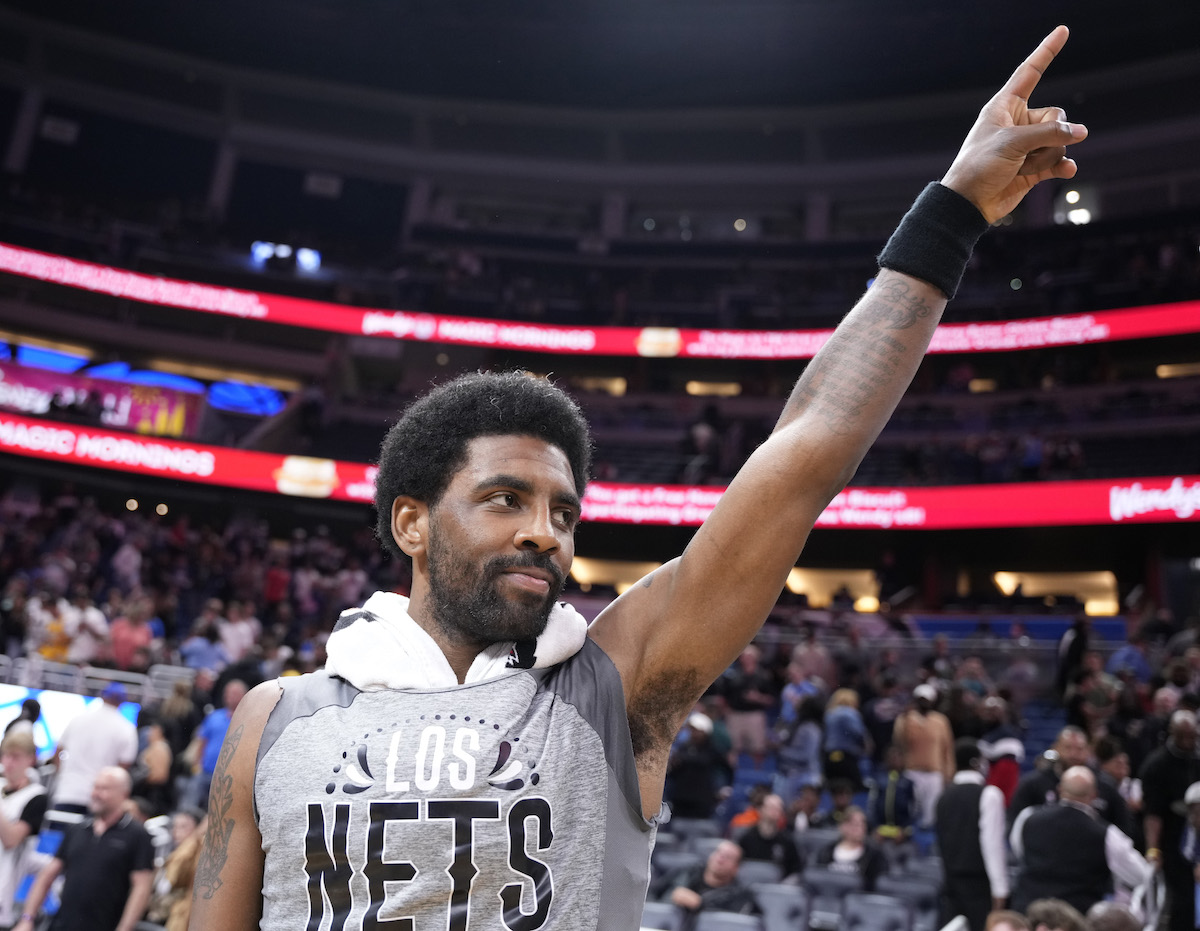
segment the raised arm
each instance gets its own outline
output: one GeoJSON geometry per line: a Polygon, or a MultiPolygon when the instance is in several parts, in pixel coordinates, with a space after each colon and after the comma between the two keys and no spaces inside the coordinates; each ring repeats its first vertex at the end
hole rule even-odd
{"type": "Polygon", "coordinates": [[[233,715],[212,779],[206,830],[196,867],[190,923],[190,931],[253,931],[259,927],[262,909],[262,885],[264,856],[254,814],[253,783],[258,747],[267,719],[282,692],[273,680],[255,687],[242,699],[233,715]]]}
{"type": "Polygon", "coordinates": [[[1065,156],[1065,147],[1086,137],[1083,126],[1068,123],[1058,108],[1030,109],[1026,104],[1040,77],[1068,38],[1065,26],[1051,33],[984,107],[940,185],[931,185],[909,212],[881,256],[882,272],[806,369],[789,398],[772,436],[751,456],[681,557],[653,573],[607,608],[592,626],[591,635],[606,649],[622,674],[636,745],[668,739],[692,703],[753,637],[775,602],[818,516],[854,473],[912,379],[976,239],[988,225],[1009,213],[1039,180],[1073,177],[1076,164],[1065,156]]]}

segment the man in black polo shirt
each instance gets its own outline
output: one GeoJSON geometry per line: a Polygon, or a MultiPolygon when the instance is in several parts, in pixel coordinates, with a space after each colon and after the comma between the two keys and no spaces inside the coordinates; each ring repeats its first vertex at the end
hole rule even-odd
{"type": "Polygon", "coordinates": [[[153,877],[154,855],[151,839],[141,824],[124,810],[132,787],[127,771],[115,766],[100,770],[94,784],[90,804],[91,816],[68,829],[56,856],[41,870],[26,900],[26,911],[12,931],[32,931],[34,919],[51,885],[60,874],[64,875],[61,904],[50,926],[50,931],[132,931],[146,910],[153,877]]]}

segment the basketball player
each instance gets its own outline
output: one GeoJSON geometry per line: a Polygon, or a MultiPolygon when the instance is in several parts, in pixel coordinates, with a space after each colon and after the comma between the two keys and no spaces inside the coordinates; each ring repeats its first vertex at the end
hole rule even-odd
{"type": "Polygon", "coordinates": [[[801,376],[770,438],[752,455],[684,552],[615,600],[586,630],[581,618],[555,602],[573,558],[573,536],[586,483],[590,440],[577,408],[551,385],[519,375],[470,375],[435,390],[411,407],[383,443],[376,496],[385,545],[413,561],[412,599],[382,593],[343,615],[329,641],[329,666],[319,674],[260,685],[245,697],[233,718],[212,783],[205,848],[197,871],[193,930],[309,929],[630,929],[639,927],[671,739],[707,686],[737,657],[767,617],[819,514],[852,475],[914,374],[979,234],[1013,210],[1035,183],[1076,174],[1064,148],[1087,136],[1057,108],[1031,109],[1026,102],[1068,35],[1061,26],[1046,38],[983,110],[941,183],[928,186],[881,253],[879,277],[801,376]]]}

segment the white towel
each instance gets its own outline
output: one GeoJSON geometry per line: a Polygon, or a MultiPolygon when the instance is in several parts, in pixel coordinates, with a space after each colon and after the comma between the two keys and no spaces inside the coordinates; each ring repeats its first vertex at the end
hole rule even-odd
{"type": "MultiPolygon", "coordinates": [[[[430,689],[456,686],[459,680],[436,641],[408,615],[409,598],[389,592],[375,592],[362,607],[344,611],[327,641],[326,672],[343,678],[362,691],[393,689],[430,689]]],[[[553,607],[544,632],[534,641],[496,643],[479,653],[468,669],[466,683],[488,680],[515,668],[545,668],[562,662],[582,649],[587,627],[586,619],[570,605],[560,602],[553,607]]]]}

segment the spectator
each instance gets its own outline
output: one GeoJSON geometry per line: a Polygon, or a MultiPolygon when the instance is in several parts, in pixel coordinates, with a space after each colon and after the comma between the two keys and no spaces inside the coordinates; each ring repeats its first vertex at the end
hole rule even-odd
{"type": "Polygon", "coordinates": [[[679,931],[688,931],[695,926],[696,916],[702,911],[718,911],[750,914],[755,910],[754,897],[750,890],[738,881],[738,872],[742,857],[742,850],[735,842],[724,840],[712,851],[704,864],[686,872],[669,894],[669,900],[682,911],[679,931]]]}
{"type": "Polygon", "coordinates": [[[1171,715],[1167,742],[1148,756],[1139,774],[1143,787],[1143,825],[1147,847],[1146,858],[1161,866],[1168,894],[1169,931],[1194,931],[1195,879],[1192,867],[1185,858],[1181,846],[1187,821],[1182,808],[1188,788],[1200,779],[1200,760],[1197,756],[1197,723],[1195,713],[1179,709],[1171,715]]]}
{"type": "Polygon", "coordinates": [[[700,712],[693,712],[686,721],[684,729],[672,749],[668,767],[666,796],[674,818],[711,818],[718,803],[718,770],[728,765],[723,755],[711,745],[712,720],[700,712]]]}
{"type": "Polygon", "coordinates": [[[154,852],[150,837],[143,826],[125,810],[130,793],[129,773],[117,767],[105,767],[97,776],[91,793],[90,817],[68,828],[57,853],[38,874],[25,903],[25,912],[12,931],[33,931],[34,921],[52,884],[61,874],[64,878],[59,907],[49,925],[49,931],[133,931],[147,908],[153,877],[154,852]]]}
{"type": "Polygon", "coordinates": [[[85,585],[75,585],[65,623],[70,642],[65,661],[81,665],[92,664],[104,658],[109,648],[109,623],[102,611],[95,605],[85,585]]]}
{"type": "MultiPolygon", "coordinates": [[[[1060,732],[1053,747],[1055,753],[1053,765],[1027,773],[1019,782],[1008,809],[1008,820],[1011,825],[1025,808],[1041,805],[1057,800],[1059,782],[1063,773],[1069,768],[1089,765],[1091,755],[1090,746],[1084,731],[1069,725],[1060,732]]],[[[1102,779],[1097,784],[1098,793],[1091,803],[1101,817],[1116,826],[1125,834],[1132,836],[1131,820],[1124,801],[1114,787],[1102,779]]]]}
{"type": "Polygon", "coordinates": [[[918,813],[918,828],[927,829],[933,827],[936,804],[946,782],[954,774],[953,736],[947,717],[933,709],[938,697],[937,690],[930,683],[923,683],[914,689],[911,708],[897,718],[894,728],[893,744],[902,752],[905,775],[914,783],[918,813]]]}
{"type": "Polygon", "coordinates": [[[6,725],[4,733],[6,737],[11,733],[23,733],[35,740],[35,727],[41,715],[41,704],[35,699],[25,699],[22,703],[19,715],[6,725]]]}
{"type": "Polygon", "coordinates": [[[872,787],[869,806],[871,815],[870,822],[877,838],[885,842],[898,843],[908,840],[912,835],[917,813],[913,781],[903,774],[903,753],[895,746],[889,748],[886,758],[887,775],[883,783],[877,783],[872,787]]]}
{"type": "Polygon", "coordinates": [[[809,827],[822,829],[840,826],[854,806],[852,804],[855,787],[848,779],[836,779],[829,783],[831,806],[828,810],[820,810],[809,817],[809,827]]]}
{"type": "Polygon", "coordinates": [[[204,836],[205,816],[203,812],[191,808],[179,810],[172,815],[171,824],[172,850],[167,856],[158,874],[150,907],[147,916],[148,920],[165,926],[166,931],[186,931],[190,917],[193,882],[204,836]]]}
{"type": "Polygon", "coordinates": [[[860,762],[869,752],[869,740],[862,717],[858,710],[859,700],[858,694],[849,689],[837,689],[830,698],[825,712],[824,763],[824,773],[827,783],[839,779],[849,781],[855,790],[863,788],[860,762]]]}
{"type": "Polygon", "coordinates": [[[164,814],[174,807],[174,788],[172,778],[173,755],[159,722],[152,720],[146,725],[146,745],[139,755],[136,764],[133,791],[136,796],[145,800],[155,816],[164,814]]]}
{"type": "Polygon", "coordinates": [[[760,665],[760,650],[753,645],[749,644],[726,675],[722,687],[728,704],[727,723],[732,741],[734,754],[748,752],[759,767],[763,763],[767,749],[767,709],[775,705],[774,686],[770,673],[760,665]]]}
{"type": "Polygon", "coordinates": [[[246,685],[238,679],[226,683],[223,692],[223,706],[210,712],[197,729],[190,754],[196,761],[189,803],[195,807],[207,810],[209,787],[218,762],[223,742],[233,713],[247,691],[246,685]]]}
{"type": "Polygon", "coordinates": [[[193,633],[178,647],[182,663],[193,670],[208,669],[216,673],[221,671],[229,664],[230,658],[225,646],[221,642],[216,622],[199,617],[193,627],[193,633]]]}
{"type": "Polygon", "coordinates": [[[151,607],[149,600],[141,595],[126,601],[124,616],[119,617],[112,622],[109,632],[113,662],[116,668],[126,671],[145,672],[149,666],[155,637],[149,622],[151,607]]]}
{"type": "Polygon", "coordinates": [[[0,800],[0,914],[0,927],[12,927],[19,915],[15,908],[15,896],[21,882],[32,866],[31,856],[47,805],[46,790],[41,784],[31,781],[29,774],[36,762],[36,748],[31,735],[17,732],[7,734],[0,743],[0,766],[3,770],[5,783],[0,800]]]}
{"type": "Polygon", "coordinates": [[[71,606],[66,599],[44,590],[28,601],[26,609],[27,627],[25,650],[27,654],[40,656],[44,660],[61,663],[66,662],[71,640],[68,622],[71,606]]]}
{"type": "Polygon", "coordinates": [[[1025,759],[1024,743],[1019,729],[1010,723],[1008,716],[1008,704],[1003,698],[993,695],[984,701],[981,715],[985,732],[977,744],[988,764],[985,783],[998,787],[1003,794],[1006,808],[1011,801],[1020,779],[1020,769],[1025,759]]]}
{"type": "Polygon", "coordinates": [[[804,866],[792,833],[788,828],[783,799],[779,795],[769,794],[763,800],[756,824],[744,829],[736,838],[744,859],[770,862],[779,866],[781,878],[796,876],[804,866]]]}
{"type": "Polygon", "coordinates": [[[873,892],[878,878],[886,870],[887,860],[881,849],[868,838],[866,814],[859,808],[851,805],[845,812],[839,824],[840,840],[818,852],[816,856],[816,863],[835,871],[861,876],[864,891],[873,892]]]}
{"type": "Polygon", "coordinates": [[[1025,916],[1011,910],[993,910],[986,916],[985,931],[1031,931],[1029,923],[1025,916]]]}
{"type": "Polygon", "coordinates": [[[1032,902],[1026,911],[1028,921],[1034,931],[1087,931],[1087,926],[1083,914],[1066,902],[1055,898],[1046,898],[1032,902]]]}
{"type": "Polygon", "coordinates": [[[794,799],[804,785],[819,785],[822,778],[822,708],[819,699],[809,696],[800,702],[794,722],[789,726],[782,727],[778,733],[782,740],[777,752],[778,770],[776,784],[777,792],[786,799],[794,799]]]}
{"type": "Polygon", "coordinates": [[[936,826],[939,849],[945,868],[943,924],[959,914],[966,917],[972,931],[984,931],[989,910],[1003,909],[1009,893],[1009,882],[1005,841],[1005,810],[1002,792],[994,786],[985,785],[982,771],[984,760],[976,741],[961,739],[955,743],[956,772],[951,785],[943,792],[936,809],[936,826]]]}
{"type": "Polygon", "coordinates": [[[1127,643],[1112,653],[1106,665],[1106,669],[1109,674],[1116,676],[1123,670],[1127,670],[1132,676],[1134,680],[1140,683],[1148,683],[1152,676],[1152,670],[1145,654],[1145,640],[1140,632],[1136,631],[1129,636],[1127,643]]]}
{"type": "Polygon", "coordinates": [[[1074,766],[1065,771],[1060,782],[1058,803],[1024,810],[1014,824],[1010,836],[1010,845],[1021,864],[1021,871],[1013,895],[1013,907],[1023,909],[1036,899],[1047,897],[1061,898],[1083,913],[1107,894],[1115,877],[1133,889],[1145,883],[1153,873],[1153,868],[1134,848],[1131,838],[1112,824],[1105,824],[1091,804],[1096,795],[1096,778],[1086,766],[1074,766]]]}
{"type": "Polygon", "coordinates": [[[250,606],[241,601],[231,600],[228,604],[228,618],[216,621],[220,640],[227,656],[229,664],[236,664],[246,657],[257,642],[261,634],[261,624],[253,616],[250,606]]]}
{"type": "Polygon", "coordinates": [[[1086,914],[1086,922],[1088,931],[1143,931],[1144,923],[1126,906],[1117,902],[1109,901],[1101,901],[1092,906],[1086,914]]]}
{"type": "Polygon", "coordinates": [[[104,689],[100,701],[95,701],[68,723],[61,736],[53,758],[58,770],[52,800],[55,809],[87,815],[93,787],[100,772],[107,767],[131,767],[135,761],[138,750],[137,728],[119,711],[127,696],[125,686],[113,682],[104,689]]]}
{"type": "Polygon", "coordinates": [[[950,654],[948,637],[944,634],[940,633],[933,638],[932,644],[933,652],[922,659],[919,668],[929,677],[949,682],[954,678],[955,663],[950,654]]]}
{"type": "Polygon", "coordinates": [[[1090,618],[1085,613],[1079,613],[1075,618],[1071,626],[1060,638],[1057,648],[1057,662],[1056,689],[1060,698],[1065,697],[1068,687],[1083,664],[1083,657],[1088,652],[1091,626],[1090,618]]]}
{"type": "Polygon", "coordinates": [[[789,815],[792,820],[792,827],[795,834],[808,830],[817,814],[820,802],[820,786],[810,784],[802,787],[798,795],[791,803],[789,807],[789,815]]]}

